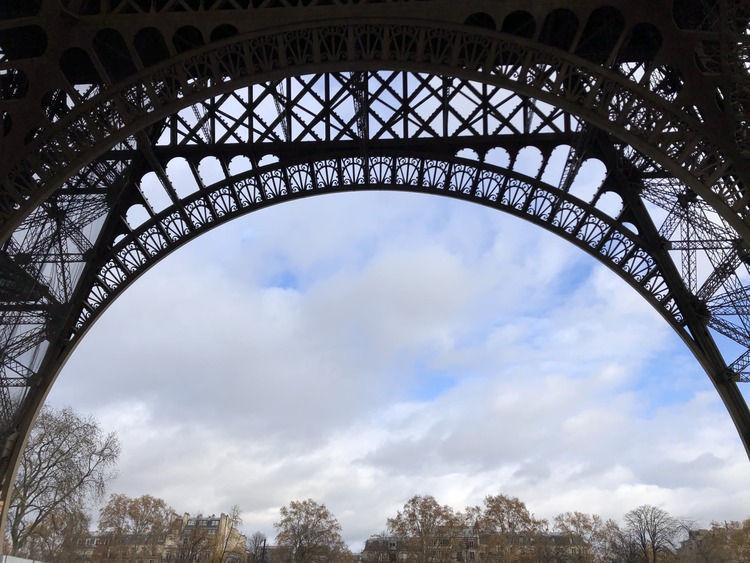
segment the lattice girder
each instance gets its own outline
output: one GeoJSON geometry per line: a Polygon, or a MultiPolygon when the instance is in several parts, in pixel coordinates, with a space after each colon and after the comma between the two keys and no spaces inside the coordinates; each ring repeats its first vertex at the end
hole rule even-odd
{"type": "MultiPolygon", "coordinates": [[[[114,87],[95,86],[86,92],[87,100],[78,102],[68,113],[40,132],[28,146],[33,152],[17,163],[9,162],[11,174],[4,187],[19,210],[6,209],[7,225],[13,225],[12,215],[22,214],[62,182],[83,160],[105,152],[124,132],[139,130],[181,104],[205,99],[212,94],[233,90],[240,82],[257,81],[261,75],[280,74],[290,63],[302,70],[322,65],[329,71],[336,68],[422,67],[430,73],[469,76],[531,96],[581,116],[633,146],[683,181],[716,209],[741,234],[750,238],[744,199],[749,167],[736,146],[726,142],[714,126],[727,121],[723,113],[707,124],[706,108],[683,104],[679,93],[667,90],[661,96],[650,90],[652,74],[663,76],[661,68],[646,70],[638,83],[590,61],[521,38],[457,28],[427,26],[416,20],[411,26],[383,21],[364,25],[297,27],[275,33],[225,39],[220,46],[191,50],[169,62],[132,75],[114,87]]],[[[68,92],[72,100],[82,99],[76,90],[68,92]]],[[[271,135],[273,128],[264,128],[271,135]]]]}
{"type": "MultiPolygon", "coordinates": [[[[415,155],[409,156],[402,150],[390,152],[400,155],[340,156],[332,154],[321,160],[288,160],[257,168],[204,187],[140,223],[134,222],[100,258],[98,275],[74,331],[85,330],[99,308],[105,306],[137,276],[168,253],[204,231],[232,218],[267,206],[294,199],[346,191],[392,189],[453,197],[483,204],[520,216],[554,232],[599,258],[627,280],[667,317],[676,330],[682,331],[683,318],[659,267],[651,256],[642,237],[627,230],[595,207],[535,179],[485,163],[458,158],[444,160],[415,155]]],[[[190,168],[197,169],[199,163],[192,161],[190,168]]]]}
{"type": "Polygon", "coordinates": [[[596,257],[635,287],[677,330],[715,384],[750,454],[750,413],[735,384],[750,366],[750,351],[725,359],[713,338],[714,330],[750,350],[749,251],[750,115],[750,7],[736,0],[673,0],[655,4],[628,0],[583,0],[563,9],[553,1],[487,0],[8,0],[0,6],[0,270],[0,403],[5,454],[0,459],[5,499],[26,432],[65,359],[98,315],[138,276],[168,253],[214,225],[259,208],[291,199],[345,190],[396,189],[457,197],[518,215],[560,235],[596,257]],[[595,159],[607,170],[599,185],[585,197],[580,193],[580,168],[595,159]],[[181,161],[194,187],[187,195],[171,170],[181,161]],[[218,166],[219,177],[204,177],[202,164],[210,156],[218,166]],[[540,153],[536,170],[525,168],[528,151],[540,153]],[[566,148],[562,163],[555,148],[566,148]]]}
{"type": "MultiPolygon", "coordinates": [[[[277,187],[277,192],[261,192],[256,197],[257,201],[245,194],[245,203],[241,205],[239,195],[219,208],[204,196],[213,192],[199,176],[200,160],[210,156],[218,156],[223,170],[227,171],[227,179],[222,185],[224,190],[238,180],[231,180],[228,172],[230,160],[238,155],[249,155],[257,162],[263,155],[274,154],[286,155],[283,161],[288,163],[289,155],[301,153],[305,142],[285,143],[280,140],[270,143],[255,145],[246,145],[245,139],[237,138],[238,143],[229,143],[223,138],[219,144],[210,144],[211,139],[206,139],[199,119],[191,126],[184,117],[192,115],[192,110],[186,110],[173,115],[160,127],[161,135],[156,144],[147,146],[148,160],[173,204],[177,201],[176,190],[171,184],[165,170],[171,160],[182,158],[187,162],[199,189],[190,199],[183,201],[173,209],[157,214],[149,204],[147,197],[133,196],[138,193],[132,189],[123,205],[113,215],[125,217],[132,206],[145,205],[152,218],[151,225],[155,226],[150,235],[155,238],[148,240],[131,237],[132,233],[139,233],[143,227],[139,224],[122,225],[114,231],[121,237],[126,233],[125,239],[130,247],[121,255],[105,254],[108,262],[106,271],[98,273],[90,295],[84,305],[83,317],[70,334],[78,334],[93,319],[92,315],[117,294],[138,274],[161,257],[162,253],[172,249],[196,235],[218,218],[228,218],[227,209],[232,209],[234,214],[245,212],[253,208],[286,199],[280,196],[280,191],[302,194],[302,190],[295,190],[291,187],[277,187]],[[162,221],[165,213],[173,219],[177,217],[182,222],[176,236],[162,221]],[[175,124],[186,125],[185,134],[175,134],[179,129],[175,124]],[[204,217],[192,218],[196,209],[205,211],[204,217]]],[[[579,239],[582,228],[576,223],[592,213],[597,215],[595,206],[579,201],[580,210],[578,219],[574,219],[567,229],[558,229],[559,233],[595,254],[598,249],[603,249],[604,255],[600,257],[647,296],[654,305],[661,308],[674,327],[681,332],[682,322],[680,310],[668,292],[664,293],[666,286],[663,274],[653,275],[660,267],[652,267],[658,260],[649,257],[650,264],[636,273],[629,271],[632,267],[624,268],[618,263],[623,260],[623,254],[611,249],[617,246],[617,239],[627,240],[634,235],[626,229],[615,235],[606,235],[604,230],[594,234],[593,243],[580,244],[588,238],[585,234],[579,239]],[[644,287],[646,283],[656,287],[656,292],[644,287]],[[606,255],[612,250],[612,258],[606,255]],[[655,279],[662,280],[654,284],[655,279]]],[[[548,162],[548,154],[551,148],[560,144],[580,145],[579,138],[584,137],[591,139],[592,133],[579,131],[580,121],[565,115],[556,126],[553,121],[547,120],[543,127],[535,126],[536,136],[521,131],[508,122],[505,134],[467,136],[441,145],[439,151],[451,157],[462,147],[472,146],[477,154],[487,155],[491,147],[502,147],[508,150],[508,163],[517,162],[520,145],[531,142],[545,151],[544,163],[548,162]]],[[[316,143],[315,153],[330,156],[336,152],[343,153],[371,153],[379,151],[402,155],[407,148],[402,139],[367,141],[365,148],[361,140],[356,144],[349,142],[316,143]]],[[[131,142],[114,152],[127,161],[134,161],[144,148],[131,142]]],[[[563,190],[561,196],[548,196],[557,201],[548,216],[551,230],[556,230],[553,221],[560,219],[558,213],[563,200],[570,196],[563,190]]],[[[527,213],[530,219],[539,222],[534,206],[523,204],[517,208],[507,205],[499,207],[523,215],[527,213]]],[[[474,187],[466,188],[452,194],[457,197],[471,197],[482,202],[482,191],[474,187]]],[[[653,240],[660,239],[654,231],[647,245],[641,240],[633,248],[640,247],[641,256],[649,255],[643,248],[655,246],[653,240]]],[[[608,216],[599,212],[600,217],[618,229],[618,213],[608,216]]],[[[122,249],[125,243],[105,240],[100,243],[105,248],[122,249]]],[[[439,146],[434,144],[435,139],[429,139],[425,148],[433,156],[439,146]]],[[[370,188],[369,182],[358,183],[350,181],[348,189],[370,188]]],[[[516,97],[516,105],[534,106],[533,100],[516,97]]],[[[257,86],[260,98],[266,97],[264,93],[275,84],[257,86]]],[[[423,189],[428,192],[443,193],[434,186],[430,187],[429,182],[424,182],[423,189]]],[[[246,107],[235,119],[242,121],[247,120],[248,112],[246,107]]],[[[542,165],[536,173],[536,179],[546,175],[546,165],[542,165]]],[[[592,198],[592,202],[597,201],[605,190],[603,185],[592,198]]],[[[252,107],[253,93],[244,95],[248,107],[252,107]]],[[[635,223],[648,233],[648,228],[642,219],[635,223]]],[[[612,170],[617,166],[611,155],[607,159],[612,170]]],[[[515,97],[506,91],[502,98],[509,100],[515,97]]],[[[576,155],[574,150],[573,159],[582,160],[585,155],[576,155]]],[[[596,153],[602,153],[602,143],[598,142],[596,153]]],[[[680,283],[675,283],[676,276],[672,275],[672,286],[679,287],[680,283]]],[[[620,192],[627,195],[631,191],[625,186],[620,192]]],[[[484,105],[487,100],[476,100],[477,105],[484,105]]],[[[206,101],[207,105],[217,107],[216,102],[206,101]]],[[[291,164],[277,165],[279,171],[291,164]]],[[[466,89],[478,87],[467,83],[466,89]]],[[[256,180],[257,185],[263,185],[262,181],[256,180]]],[[[315,81],[319,77],[311,77],[310,81],[315,81]]],[[[546,187],[541,192],[548,191],[552,188],[546,187]]],[[[300,103],[300,99],[296,98],[294,103],[300,103]]],[[[589,146],[589,152],[595,150],[589,146]]],[[[492,200],[485,198],[485,203],[492,200]]]]}

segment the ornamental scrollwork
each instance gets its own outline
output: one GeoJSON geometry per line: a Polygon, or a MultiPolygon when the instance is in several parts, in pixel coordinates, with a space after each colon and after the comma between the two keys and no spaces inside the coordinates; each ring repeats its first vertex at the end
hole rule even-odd
{"type": "Polygon", "coordinates": [[[261,175],[261,181],[264,188],[265,199],[270,200],[287,195],[288,191],[288,183],[285,178],[283,170],[276,169],[266,172],[261,175]]]}
{"type": "Polygon", "coordinates": [[[640,282],[647,278],[652,271],[654,265],[653,260],[646,252],[639,248],[625,263],[622,268],[628,275],[638,282],[640,282]]]}
{"type": "Polygon", "coordinates": [[[530,192],[531,188],[528,184],[520,180],[514,178],[507,181],[505,190],[502,197],[502,203],[513,209],[520,210],[523,208],[530,192]]]}
{"type": "Polygon", "coordinates": [[[188,225],[180,211],[174,211],[165,217],[162,223],[164,226],[164,230],[168,235],[173,243],[179,241],[191,232],[192,228],[188,225]]]}
{"type": "MultiPolygon", "coordinates": [[[[11,264],[32,280],[39,310],[66,311],[65,327],[55,317],[4,314],[7,352],[25,338],[25,352],[4,353],[0,370],[9,370],[8,386],[45,378],[58,367],[49,346],[43,353],[45,374],[22,362],[50,342],[60,346],[60,361],[97,317],[138,275],[169,252],[217,224],[270,205],[323,192],[387,189],[436,194],[478,203],[519,216],[556,233],[615,270],[660,311],[696,352],[736,420],[750,452],[750,411],[718,375],[729,366],[750,381],[750,351],[729,364],[712,336],[717,333],[746,348],[750,343],[746,249],[735,241],[750,240],[748,136],[748,13],[742,2],[720,0],[711,13],[687,15],[695,1],[662,15],[677,26],[652,25],[624,3],[570,9],[573,19],[540,19],[542,8],[510,14],[511,7],[495,1],[490,13],[426,15],[428,3],[403,2],[408,18],[396,17],[395,1],[297,0],[200,0],[165,4],[150,11],[169,12],[179,4],[184,13],[139,24],[144,0],[65,2],[75,34],[33,32],[46,43],[35,55],[18,41],[27,17],[7,20],[0,48],[5,75],[0,94],[8,102],[0,112],[3,169],[0,203],[4,265],[11,264]],[[188,169],[168,166],[177,157],[187,161],[188,169]],[[211,156],[220,166],[204,165],[198,155],[211,156]],[[183,21],[200,13],[200,21],[188,27],[183,21]],[[491,151],[504,151],[506,159],[492,160],[491,151]],[[560,35],[549,32],[561,20],[560,35]],[[93,28],[106,19],[107,30],[93,28]]],[[[0,406],[7,405],[8,391],[0,385],[0,406]]],[[[38,404],[41,387],[26,387],[38,404]]],[[[28,18],[41,17],[32,1],[28,18]]]]}
{"type": "Polygon", "coordinates": [[[577,230],[576,237],[591,247],[596,247],[604,238],[609,231],[610,227],[601,218],[588,215],[577,230]]]}
{"type": "Polygon", "coordinates": [[[615,264],[619,265],[629,254],[634,247],[632,241],[619,233],[612,231],[608,234],[607,240],[601,245],[599,250],[601,254],[605,256],[615,264]]]}
{"type": "Polygon", "coordinates": [[[338,161],[334,160],[317,161],[314,166],[316,182],[321,190],[329,190],[338,188],[341,184],[338,161]]]}
{"type": "Polygon", "coordinates": [[[473,192],[477,170],[475,167],[466,165],[454,164],[451,168],[448,183],[448,191],[459,192],[463,194],[470,194],[473,192]]]}
{"type": "Polygon", "coordinates": [[[249,175],[238,179],[235,186],[240,202],[241,208],[246,208],[262,202],[264,198],[263,193],[259,186],[259,182],[252,171],[249,175]]]}
{"type": "Polygon", "coordinates": [[[670,289],[663,276],[659,272],[654,272],[654,274],[648,279],[644,285],[645,289],[660,303],[667,299],[670,295],[670,289]]]}
{"type": "Polygon", "coordinates": [[[505,177],[492,172],[482,171],[477,181],[476,198],[485,199],[492,202],[498,201],[499,198],[504,189],[505,177]]]}
{"type": "Polygon", "coordinates": [[[148,253],[150,257],[154,257],[164,251],[169,247],[169,243],[162,233],[159,227],[155,226],[150,228],[139,237],[143,247],[148,253]]]}
{"type": "Polygon", "coordinates": [[[449,164],[445,162],[429,160],[423,164],[422,181],[422,186],[429,189],[437,190],[441,190],[445,188],[446,180],[448,172],[449,164]]]}
{"type": "Polygon", "coordinates": [[[223,187],[208,196],[211,201],[211,205],[217,212],[220,217],[234,213],[239,209],[233,193],[229,187],[223,187]]]}
{"type": "Polygon", "coordinates": [[[297,66],[312,63],[314,59],[314,52],[313,39],[310,34],[300,31],[296,31],[288,34],[284,40],[284,44],[286,57],[285,62],[289,65],[297,66]]]}
{"type": "Polygon", "coordinates": [[[381,59],[383,52],[383,45],[385,30],[380,26],[367,25],[356,27],[354,31],[357,56],[361,59],[368,60],[381,59]]]}
{"type": "MultiPolygon", "coordinates": [[[[721,165],[717,156],[720,150],[699,133],[691,113],[669,102],[680,84],[669,87],[668,80],[679,81],[667,68],[659,67],[636,83],[633,78],[640,73],[597,75],[602,71],[562,52],[549,52],[521,39],[448,29],[398,25],[349,27],[331,25],[294,29],[276,34],[234,39],[212,49],[207,46],[203,52],[183,55],[181,59],[144,72],[136,80],[96,93],[86,101],[72,107],[33,141],[25,162],[14,167],[9,177],[18,193],[36,189],[34,177],[49,181],[70,167],[88,148],[106,143],[135,122],[146,122],[157,109],[210,95],[215,88],[226,89],[226,81],[254,80],[253,76],[272,71],[291,60],[298,64],[314,61],[342,62],[352,56],[366,60],[383,59],[405,62],[413,60],[448,68],[457,64],[466,72],[475,72],[477,81],[484,82],[498,78],[504,87],[511,87],[514,83],[537,90],[540,97],[552,104],[565,99],[568,111],[576,112],[576,103],[584,112],[592,109],[606,119],[607,127],[615,133],[619,130],[630,139],[637,138],[659,151],[665,159],[675,162],[674,171],[685,170],[684,181],[696,182],[711,190],[731,208],[742,196],[736,187],[737,177],[732,165],[721,165]],[[495,60],[493,69],[478,59],[480,53],[495,60]],[[598,99],[588,94],[593,90],[603,95],[598,99]],[[655,84],[661,97],[650,90],[655,84]]],[[[256,134],[260,141],[279,141],[279,132],[269,128],[256,134]]],[[[420,136],[438,133],[423,126],[418,129],[420,136]]],[[[473,130],[468,123],[461,126],[467,131],[473,130]]],[[[386,131],[374,131],[375,139],[386,131]]],[[[388,125],[389,134],[397,132],[388,125]]]]}
{"type": "Polygon", "coordinates": [[[102,281],[110,290],[114,290],[120,287],[120,285],[128,279],[127,274],[123,268],[112,259],[105,264],[99,276],[102,281]]]}
{"type": "Polygon", "coordinates": [[[356,186],[365,184],[366,170],[366,164],[365,159],[359,157],[343,158],[342,167],[342,178],[344,186],[356,186]]]}
{"type": "Polygon", "coordinates": [[[290,166],[287,170],[287,174],[289,179],[291,193],[302,193],[314,189],[313,181],[308,163],[302,163],[290,166]]]}
{"type": "Polygon", "coordinates": [[[549,220],[554,212],[555,204],[557,197],[549,192],[539,192],[538,190],[530,200],[526,209],[527,213],[545,222],[549,220]]]}
{"type": "Polygon", "coordinates": [[[199,229],[214,221],[215,218],[211,207],[202,198],[188,203],[185,208],[187,214],[190,219],[194,229],[199,229]]]}
{"type": "MultiPolygon", "coordinates": [[[[276,162],[221,179],[213,185],[197,188],[195,192],[134,229],[130,240],[126,237],[115,244],[112,257],[105,261],[97,277],[107,289],[90,295],[85,308],[96,312],[107,301],[115,298],[138,272],[184,242],[214,224],[278,201],[308,196],[312,192],[340,189],[415,189],[421,179],[421,190],[479,202],[514,213],[540,224],[587,249],[618,271],[637,288],[646,292],[650,300],[658,303],[666,293],[663,278],[658,276],[654,259],[639,244],[637,236],[627,230],[618,230],[618,225],[594,207],[540,181],[521,176],[511,170],[488,165],[474,159],[441,160],[383,155],[373,155],[368,157],[354,156],[288,163],[276,162]]],[[[79,320],[84,324],[96,317],[95,313],[79,320]]]]}

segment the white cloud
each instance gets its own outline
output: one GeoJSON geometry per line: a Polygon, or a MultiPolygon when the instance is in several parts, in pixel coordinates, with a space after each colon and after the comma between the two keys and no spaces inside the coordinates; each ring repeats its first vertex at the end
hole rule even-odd
{"type": "Polygon", "coordinates": [[[117,430],[124,445],[115,492],[159,495],[179,510],[219,513],[238,503],[243,508],[247,533],[260,529],[271,536],[279,507],[294,499],[313,497],[334,511],[355,549],[370,534],[382,531],[386,521],[412,494],[429,494],[457,509],[480,503],[484,495],[502,493],[518,496],[539,516],[550,518],[566,510],[583,510],[618,519],[627,510],[648,502],[703,521],[746,517],[750,498],[747,459],[727,414],[702,371],[663,320],[624,282],[570,245],[508,216],[475,206],[413,195],[357,194],[313,199],[259,212],[201,237],[150,271],[108,310],[81,344],[53,390],[49,402],[96,414],[105,428],[117,430]]]}

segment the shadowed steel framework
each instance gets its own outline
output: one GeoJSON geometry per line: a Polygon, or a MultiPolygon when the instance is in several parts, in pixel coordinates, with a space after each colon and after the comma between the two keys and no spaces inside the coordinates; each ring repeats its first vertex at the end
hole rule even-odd
{"type": "Polygon", "coordinates": [[[737,385],[750,377],[750,3],[746,0],[86,0],[4,0],[0,5],[0,470],[3,500],[7,497],[26,434],[64,362],[93,322],[130,283],[170,252],[220,223],[269,205],[320,194],[367,190],[408,191],[464,199],[519,216],[568,240],[612,269],[657,309],[695,355],[726,405],[747,451],[750,447],[750,413],[737,385]],[[592,187],[588,172],[594,164],[605,172],[592,187]]]}

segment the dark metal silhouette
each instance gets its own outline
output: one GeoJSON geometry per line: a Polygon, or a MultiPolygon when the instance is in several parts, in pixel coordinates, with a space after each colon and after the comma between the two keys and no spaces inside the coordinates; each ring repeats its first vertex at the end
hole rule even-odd
{"type": "Polygon", "coordinates": [[[379,189],[436,194],[477,202],[524,218],[567,239],[611,268],[657,309],[684,340],[710,377],[735,423],[746,449],[750,448],[750,414],[736,383],[750,378],[750,301],[749,297],[750,201],[750,7],[746,0],[579,0],[564,8],[549,0],[5,0],[0,5],[0,406],[2,499],[7,495],[26,433],[63,363],[98,315],[136,278],[171,251],[213,226],[264,206],[323,193],[379,189]],[[606,173],[586,194],[587,166],[596,162],[606,173]]]}

